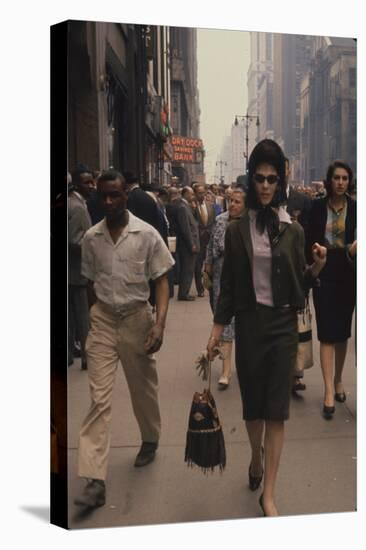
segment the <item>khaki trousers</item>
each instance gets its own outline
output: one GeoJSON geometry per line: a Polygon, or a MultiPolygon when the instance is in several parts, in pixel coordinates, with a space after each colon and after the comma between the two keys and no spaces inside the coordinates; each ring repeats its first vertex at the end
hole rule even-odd
{"type": "Polygon", "coordinates": [[[129,389],[134,413],[140,429],[142,441],[151,442],[159,442],[161,423],[158,400],[158,380],[154,355],[145,355],[144,342],[154,322],[150,305],[144,304],[136,311],[124,317],[119,316],[106,308],[102,303],[98,302],[90,309],[90,319],[91,327],[87,338],[86,349],[91,400],[91,407],[82,425],[79,441],[78,475],[83,477],[106,480],[108,458],[110,446],[110,430],[113,389],[118,361],[121,361],[129,389]]]}

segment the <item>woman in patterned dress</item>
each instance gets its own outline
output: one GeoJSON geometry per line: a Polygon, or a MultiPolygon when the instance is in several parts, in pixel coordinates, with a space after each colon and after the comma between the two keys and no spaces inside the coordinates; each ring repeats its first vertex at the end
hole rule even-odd
{"type": "MultiPolygon", "coordinates": [[[[215,225],[211,234],[209,243],[207,249],[205,265],[205,271],[212,277],[213,291],[213,306],[215,311],[220,289],[220,281],[224,255],[224,245],[226,228],[231,220],[239,217],[243,214],[245,203],[245,195],[242,189],[234,189],[230,199],[229,210],[219,215],[216,219],[215,225]]],[[[230,382],[231,373],[232,342],[235,337],[235,323],[233,318],[231,323],[226,325],[221,337],[220,342],[221,353],[223,357],[222,373],[218,382],[218,389],[223,390],[227,389],[230,382]]]]}
{"type": "Polygon", "coordinates": [[[320,275],[320,285],[312,290],[316,316],[318,338],[320,342],[320,356],[324,385],[323,417],[330,420],[335,412],[334,400],[342,403],[347,399],[342,382],[342,376],[347,349],[347,342],[351,334],[352,317],[356,301],[356,275],[355,264],[357,244],[356,239],[356,202],[346,194],[352,184],[353,174],[349,165],[342,161],[335,161],[328,167],[325,185],[328,197],[313,201],[306,233],[306,245],[308,262],[311,256],[311,247],[315,241],[328,248],[327,263],[320,275]]]}

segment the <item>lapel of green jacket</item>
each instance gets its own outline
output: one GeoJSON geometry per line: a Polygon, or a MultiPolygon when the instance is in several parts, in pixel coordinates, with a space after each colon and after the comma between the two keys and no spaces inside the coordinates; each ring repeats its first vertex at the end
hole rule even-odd
{"type": "Polygon", "coordinates": [[[244,214],[239,223],[239,229],[242,240],[248,255],[251,269],[251,272],[253,272],[253,250],[251,236],[250,232],[249,217],[248,213],[244,214]]]}

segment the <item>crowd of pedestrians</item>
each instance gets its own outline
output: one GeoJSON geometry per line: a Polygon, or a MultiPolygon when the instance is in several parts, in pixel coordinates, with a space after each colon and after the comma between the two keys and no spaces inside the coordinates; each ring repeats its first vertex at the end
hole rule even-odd
{"type": "Polygon", "coordinates": [[[275,500],[275,485],[284,439],[284,422],[289,418],[289,394],[305,390],[304,373],[295,369],[298,340],[297,312],[303,309],[312,288],[324,386],[323,416],[330,420],[335,412],[334,400],[344,402],[346,398],[342,375],[356,300],[356,213],[352,171],[346,163],[337,160],[328,168],[325,180],[311,187],[293,187],[289,185],[289,161],[273,140],[262,140],[249,157],[247,186],[192,183],[188,186],[160,185],[157,180],[145,190],[134,173],[111,170],[96,172],[84,165],[78,165],[68,179],[69,255],[69,366],[78,356],[89,380],[91,405],[81,427],[79,445],[79,476],[88,479],[84,491],[74,503],[92,508],[105,504],[113,388],[118,360],[122,363],[141,436],[141,447],[136,457],[135,467],[145,466],[154,460],[160,437],[160,416],[155,352],[159,350],[163,342],[169,299],[191,302],[207,296],[213,316],[213,325],[206,350],[211,360],[220,349],[223,365],[217,388],[229,389],[232,369],[232,348],[235,340],[235,361],[242,401],[243,413],[252,453],[248,476],[249,488],[254,491],[264,482],[260,502],[264,515],[278,515],[275,500]]]}

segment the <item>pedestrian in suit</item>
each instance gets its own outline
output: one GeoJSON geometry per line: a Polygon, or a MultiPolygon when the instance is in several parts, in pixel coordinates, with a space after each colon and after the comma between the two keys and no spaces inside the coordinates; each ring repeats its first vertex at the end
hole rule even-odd
{"type": "Polygon", "coordinates": [[[68,344],[68,362],[70,366],[73,362],[75,340],[78,339],[80,343],[81,361],[81,367],[84,371],[87,367],[85,348],[85,344],[89,327],[89,313],[87,291],[87,279],[81,274],[81,245],[84,235],[91,226],[91,221],[87,206],[87,200],[94,187],[93,177],[91,171],[86,167],[81,165],[72,173],[72,180],[73,190],[69,193],[68,200],[68,257],[69,261],[68,284],[68,292],[69,296],[68,303],[69,307],[68,316],[69,327],[68,344]]]}
{"type": "Polygon", "coordinates": [[[169,224],[169,235],[177,237],[177,212],[178,208],[182,205],[182,201],[180,193],[176,187],[170,187],[168,190],[168,195],[169,199],[165,206],[166,214],[169,224]]]}
{"type": "Polygon", "coordinates": [[[312,244],[316,241],[325,246],[328,251],[327,265],[320,275],[320,286],[313,289],[313,298],[316,316],[318,340],[320,341],[320,358],[324,384],[323,416],[327,419],[331,419],[335,411],[334,400],[343,403],[346,399],[342,378],[347,350],[347,342],[351,335],[352,318],[356,302],[356,271],[355,267],[357,246],[356,237],[356,202],[347,195],[348,188],[352,185],[353,174],[349,165],[342,161],[335,161],[328,167],[326,181],[327,197],[313,200],[306,237],[306,255],[310,257],[312,244]]]}
{"type": "Polygon", "coordinates": [[[152,197],[141,188],[138,182],[138,178],[129,172],[125,172],[124,174],[128,196],[127,208],[133,214],[152,226],[159,231],[160,225],[160,220],[156,202],[152,197]]]}
{"type": "Polygon", "coordinates": [[[177,227],[176,225],[177,235],[177,252],[179,259],[179,277],[178,300],[187,301],[193,301],[196,299],[189,293],[192,283],[197,259],[200,249],[200,244],[198,222],[194,215],[191,205],[191,203],[194,198],[194,193],[191,187],[188,186],[183,188],[181,201],[176,213],[177,227]]]}
{"type": "Polygon", "coordinates": [[[157,211],[158,227],[156,228],[166,244],[168,245],[169,223],[166,215],[164,199],[163,198],[165,193],[167,194],[166,190],[157,182],[153,182],[149,189],[150,190],[145,191],[147,195],[153,199],[156,205],[157,211]]]}
{"type": "MultiPolygon", "coordinates": [[[[126,188],[128,196],[127,207],[130,212],[139,218],[152,226],[161,234],[162,227],[161,218],[156,201],[145,191],[140,186],[138,182],[138,178],[130,172],[124,172],[124,176],[126,183],[126,188]]],[[[154,308],[155,304],[155,286],[153,281],[150,281],[150,293],[149,302],[154,308]]]]}
{"type": "MultiPolygon", "coordinates": [[[[202,281],[202,272],[203,266],[206,256],[206,251],[216,216],[214,208],[212,204],[206,202],[205,198],[206,190],[204,185],[196,184],[193,187],[197,206],[195,213],[199,228],[200,250],[197,257],[195,268],[195,283],[198,296],[200,297],[204,296],[204,289],[202,281]]],[[[212,308],[212,300],[210,300],[211,306],[212,308]]]]}
{"type": "MultiPolygon", "coordinates": [[[[179,259],[177,251],[178,230],[177,211],[181,205],[182,201],[181,195],[178,189],[173,186],[168,189],[168,195],[169,199],[165,206],[166,211],[166,215],[169,223],[169,236],[176,237],[176,251],[172,253],[175,263],[173,267],[173,284],[178,286],[179,282],[179,259]]],[[[173,295],[174,293],[174,287],[173,289],[173,295]]]]}
{"type": "Polygon", "coordinates": [[[225,236],[224,259],[218,300],[214,316],[214,323],[207,347],[209,358],[213,359],[225,325],[235,316],[235,334],[236,366],[241,394],[244,418],[251,448],[251,460],[248,472],[249,486],[252,491],[258,489],[264,475],[264,487],[259,502],[265,516],[278,516],[274,497],[275,485],[284,440],[284,421],[288,419],[291,383],[298,343],[297,320],[297,310],[305,306],[305,291],[315,280],[326,261],[326,249],[315,242],[313,249],[313,265],[306,267],[304,251],[304,233],[300,224],[293,222],[283,207],[286,199],[285,161],[282,150],[273,140],[265,139],[257,144],[250,155],[248,166],[248,188],[245,214],[238,220],[234,220],[228,225],[225,236]]]}

